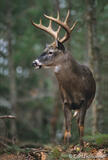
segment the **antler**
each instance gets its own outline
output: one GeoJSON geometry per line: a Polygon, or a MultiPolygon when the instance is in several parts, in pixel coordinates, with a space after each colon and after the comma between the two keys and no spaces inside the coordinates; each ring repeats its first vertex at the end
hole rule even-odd
{"type": "Polygon", "coordinates": [[[45,31],[51,35],[56,39],[58,39],[58,36],[61,26],[58,27],[57,31],[54,31],[52,28],[52,20],[49,21],[49,23],[48,27],[47,27],[43,25],[42,24],[42,20],[40,18],[40,22],[41,23],[37,24],[33,22],[32,23],[34,26],[45,31]]]}
{"type": "Polygon", "coordinates": [[[68,20],[70,13],[69,9],[66,17],[63,23],[60,19],[60,15],[58,11],[58,15],[57,18],[56,18],[49,16],[48,16],[44,14],[45,17],[50,20],[49,25],[50,26],[46,27],[42,25],[42,21],[40,19],[40,24],[37,24],[33,22],[32,23],[35,27],[39,28],[47,32],[51,35],[56,39],[59,39],[58,35],[60,31],[61,27],[64,28],[65,32],[66,30],[66,35],[65,33],[64,37],[62,37],[59,41],[62,43],[69,39],[71,33],[73,29],[74,29],[77,22],[74,23],[70,29],[69,25],[67,24],[68,22],[68,20]],[[54,31],[52,28],[52,21],[57,22],[55,23],[59,24],[59,26],[57,30],[58,31],[54,31]]]}
{"type": "Polygon", "coordinates": [[[70,34],[74,28],[77,22],[74,23],[71,28],[69,27],[67,23],[68,23],[68,20],[70,13],[69,9],[66,17],[64,21],[65,22],[60,21],[59,11],[58,14],[57,18],[52,17],[45,15],[44,15],[46,18],[55,22],[65,29],[66,33],[64,37],[61,39],[60,38],[60,42],[62,42],[62,43],[69,39],[70,35],[70,34]]]}

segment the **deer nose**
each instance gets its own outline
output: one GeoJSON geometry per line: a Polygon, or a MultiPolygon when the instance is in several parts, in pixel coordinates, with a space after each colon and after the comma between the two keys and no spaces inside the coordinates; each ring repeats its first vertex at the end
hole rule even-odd
{"type": "Polygon", "coordinates": [[[37,68],[41,68],[42,67],[42,63],[37,59],[33,61],[32,66],[37,68]]]}
{"type": "Polygon", "coordinates": [[[37,66],[37,62],[35,61],[33,61],[32,64],[33,67],[37,66]]]}

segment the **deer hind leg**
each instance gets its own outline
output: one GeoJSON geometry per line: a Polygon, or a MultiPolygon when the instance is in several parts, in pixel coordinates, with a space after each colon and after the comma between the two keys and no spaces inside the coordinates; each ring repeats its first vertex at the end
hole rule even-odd
{"type": "Polygon", "coordinates": [[[77,117],[77,121],[79,133],[80,139],[80,145],[83,146],[84,146],[83,140],[84,132],[84,123],[86,111],[86,108],[82,107],[77,117]]]}
{"type": "Polygon", "coordinates": [[[66,143],[69,144],[71,136],[71,127],[72,115],[71,110],[70,110],[68,105],[66,103],[64,106],[64,113],[65,123],[65,127],[64,140],[65,145],[66,143]]]}

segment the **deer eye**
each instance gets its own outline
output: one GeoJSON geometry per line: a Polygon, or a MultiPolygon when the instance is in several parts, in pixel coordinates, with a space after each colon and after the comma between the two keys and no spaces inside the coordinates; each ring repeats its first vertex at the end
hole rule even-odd
{"type": "Polygon", "coordinates": [[[50,55],[54,53],[50,51],[49,53],[50,55]]]}

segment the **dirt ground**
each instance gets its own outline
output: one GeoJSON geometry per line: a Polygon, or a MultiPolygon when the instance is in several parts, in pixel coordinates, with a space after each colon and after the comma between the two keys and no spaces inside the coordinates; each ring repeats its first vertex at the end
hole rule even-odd
{"type": "Polygon", "coordinates": [[[56,145],[45,145],[45,146],[33,148],[28,148],[26,147],[22,149],[23,148],[19,148],[12,150],[4,150],[4,154],[3,152],[0,156],[0,160],[84,160],[82,159],[89,160],[108,160],[108,146],[98,146],[86,145],[84,149],[82,150],[79,146],[75,145],[73,146],[71,145],[67,147],[68,146],[56,145]]]}

